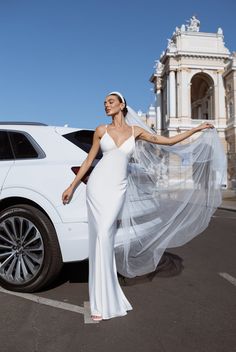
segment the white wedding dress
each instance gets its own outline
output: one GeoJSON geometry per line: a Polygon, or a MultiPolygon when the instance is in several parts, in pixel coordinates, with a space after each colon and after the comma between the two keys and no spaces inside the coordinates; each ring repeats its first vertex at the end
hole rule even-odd
{"type": "Polygon", "coordinates": [[[116,145],[113,139],[109,134],[106,127],[106,131],[100,141],[103,156],[94,169],[89,178],[87,185],[87,201],[89,232],[89,290],[91,314],[102,316],[103,319],[126,315],[128,310],[132,309],[119,284],[116,265],[114,248],[115,240],[115,235],[117,231],[117,219],[124,203],[127,184],[127,168],[129,160],[134,150],[135,145],[134,130],[132,126],[132,135],[119,146],[116,145]]]}
{"type": "Polygon", "coordinates": [[[140,125],[139,119],[129,113],[126,117],[126,122],[132,126],[132,135],[118,147],[113,139],[106,130],[100,141],[103,156],[94,169],[89,178],[87,185],[87,201],[89,232],[89,290],[91,311],[92,315],[101,315],[103,319],[126,315],[128,310],[132,309],[119,284],[117,276],[117,271],[125,277],[132,277],[145,274],[155,270],[165,250],[184,245],[206,229],[214,212],[221,203],[221,186],[225,183],[226,161],[225,154],[216,130],[206,130],[198,134],[197,138],[189,143],[166,146],[151,143],[140,140],[135,141],[133,125],[140,125]]]}

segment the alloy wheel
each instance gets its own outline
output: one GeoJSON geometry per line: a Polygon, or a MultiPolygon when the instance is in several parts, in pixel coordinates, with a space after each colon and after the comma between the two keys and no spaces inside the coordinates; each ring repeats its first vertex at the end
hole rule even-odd
{"type": "Polygon", "coordinates": [[[27,218],[20,216],[9,216],[0,223],[0,277],[10,284],[24,284],[35,278],[40,271],[43,264],[44,256],[44,246],[41,234],[35,224],[27,218]]]}

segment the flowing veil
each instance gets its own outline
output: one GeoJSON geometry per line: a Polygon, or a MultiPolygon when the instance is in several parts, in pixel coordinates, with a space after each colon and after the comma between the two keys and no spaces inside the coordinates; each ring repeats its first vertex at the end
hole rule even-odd
{"type": "MultiPolygon", "coordinates": [[[[226,158],[219,138],[215,129],[208,129],[198,133],[193,141],[170,146],[158,145],[140,140],[136,141],[135,151],[130,160],[128,174],[128,184],[125,201],[117,222],[117,233],[115,245],[116,260],[118,272],[127,277],[132,277],[145,274],[154,271],[165,249],[183,245],[202,232],[207,227],[212,215],[221,203],[221,189],[225,179],[226,171],[226,158]]],[[[128,107],[126,118],[127,123],[131,125],[137,125],[152,133],[156,133],[142,122],[135,111],[128,107]]]]}

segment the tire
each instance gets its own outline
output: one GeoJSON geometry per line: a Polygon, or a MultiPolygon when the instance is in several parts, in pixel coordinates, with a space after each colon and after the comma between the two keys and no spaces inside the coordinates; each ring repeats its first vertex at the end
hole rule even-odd
{"type": "Polygon", "coordinates": [[[44,287],[49,285],[58,275],[63,265],[56,232],[50,220],[45,214],[38,209],[32,206],[23,204],[19,204],[8,208],[1,212],[0,217],[0,285],[9,290],[21,292],[34,292],[40,290],[44,287]]]}

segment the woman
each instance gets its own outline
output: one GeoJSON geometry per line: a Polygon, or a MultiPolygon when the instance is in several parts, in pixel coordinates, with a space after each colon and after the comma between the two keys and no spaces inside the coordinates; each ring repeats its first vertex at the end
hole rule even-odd
{"type": "Polygon", "coordinates": [[[204,123],[190,130],[169,138],[154,134],[137,125],[130,125],[126,123],[127,108],[125,98],[118,92],[111,92],[106,98],[104,103],[106,114],[112,118],[111,124],[105,125],[101,125],[97,127],[94,134],[92,146],[78,173],[72,183],[63,193],[62,198],[64,204],[68,203],[80,181],[89,169],[101,146],[103,153],[103,157],[96,166],[90,176],[87,185],[87,199],[89,234],[89,289],[91,313],[92,319],[98,321],[104,319],[109,319],[113,317],[126,315],[128,310],[132,310],[132,307],[126,298],[118,282],[114,249],[115,237],[117,230],[117,219],[124,205],[127,186],[127,171],[128,163],[135,149],[135,141],[140,140],[159,145],[173,145],[186,139],[195,133],[204,129],[212,129],[213,125],[208,123],[204,123]]]}

